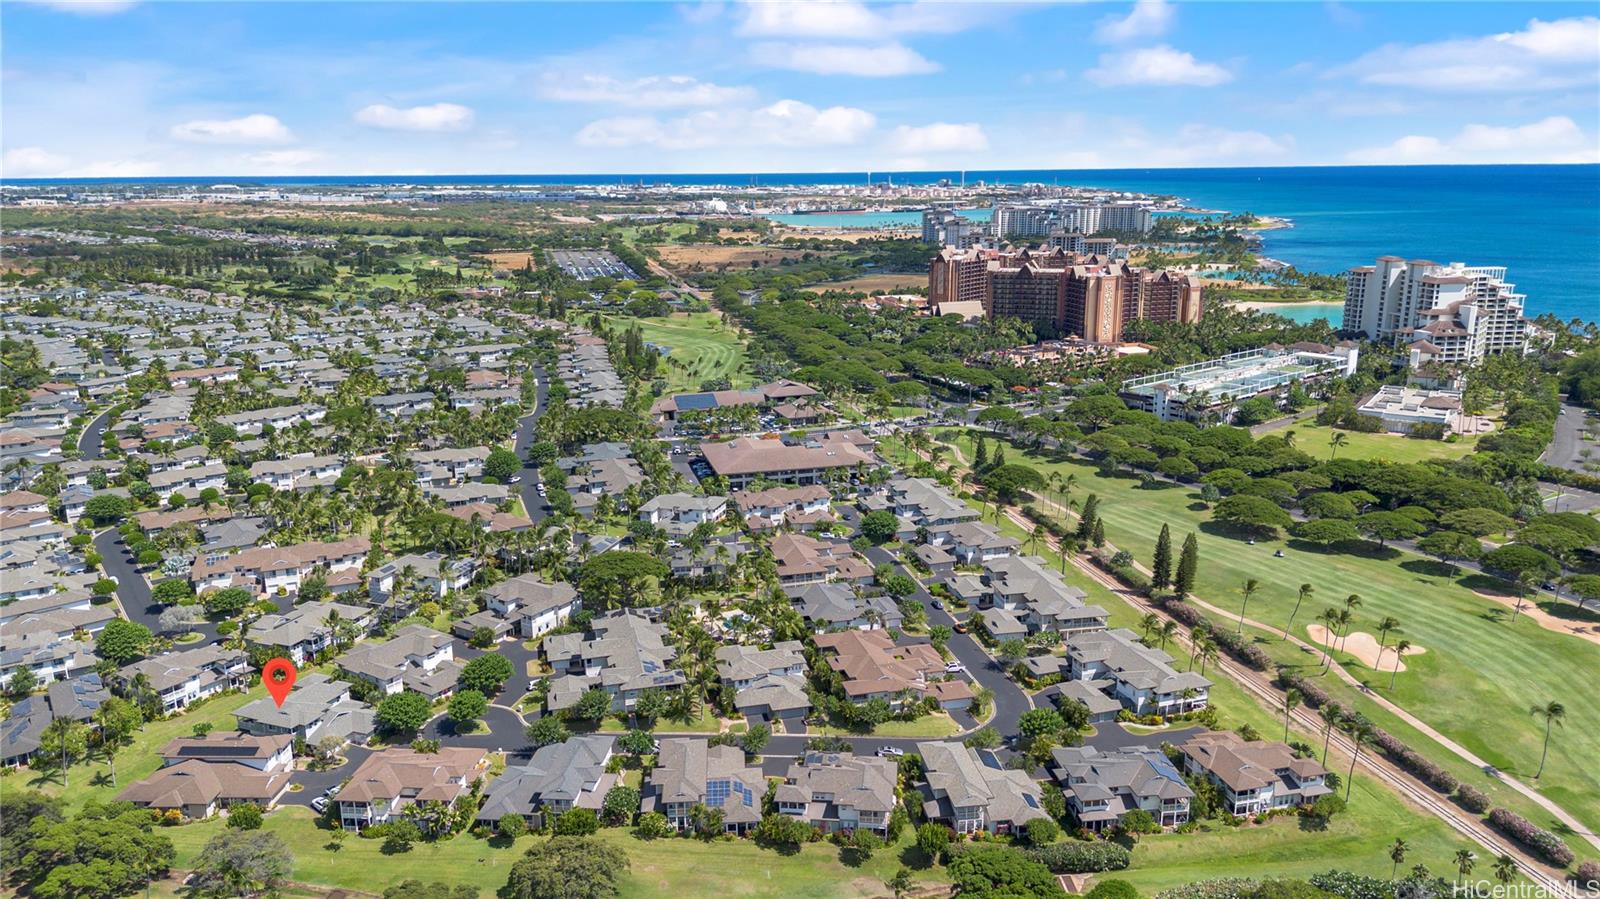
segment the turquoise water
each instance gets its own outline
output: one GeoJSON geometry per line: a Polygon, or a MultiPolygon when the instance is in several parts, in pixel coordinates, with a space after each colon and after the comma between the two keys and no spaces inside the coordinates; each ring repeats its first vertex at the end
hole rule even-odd
{"type": "Polygon", "coordinates": [[[1270,307],[1260,310],[1288,318],[1298,323],[1307,324],[1319,318],[1328,319],[1331,324],[1338,328],[1343,318],[1343,305],[1299,304],[1275,304],[1270,307]]]}
{"type": "MultiPolygon", "coordinates": [[[[789,226],[861,229],[872,229],[888,227],[909,227],[921,229],[922,212],[884,212],[874,211],[870,212],[794,214],[766,216],[772,221],[789,226]]],[[[989,208],[955,209],[958,214],[975,221],[986,222],[992,218],[993,210],[989,208]]]]}

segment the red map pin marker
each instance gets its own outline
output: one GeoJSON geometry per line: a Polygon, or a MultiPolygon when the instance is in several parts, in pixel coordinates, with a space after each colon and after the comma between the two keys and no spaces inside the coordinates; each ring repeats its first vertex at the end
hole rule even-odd
{"type": "Polygon", "coordinates": [[[282,706],[296,679],[296,668],[290,660],[278,656],[267,662],[263,669],[262,681],[278,707],[282,706]]]}

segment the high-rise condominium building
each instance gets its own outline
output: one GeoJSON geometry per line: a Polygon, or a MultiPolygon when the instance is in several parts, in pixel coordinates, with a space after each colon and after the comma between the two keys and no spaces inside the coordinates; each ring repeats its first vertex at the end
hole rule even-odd
{"type": "Polygon", "coordinates": [[[981,301],[988,318],[1010,317],[1029,322],[1041,338],[1078,337],[1095,342],[1122,341],[1127,323],[1137,320],[1196,322],[1202,315],[1202,291],[1199,282],[1183,274],[1159,272],[1091,256],[1082,256],[1057,250],[1025,250],[1011,253],[983,249],[960,253],[946,249],[930,262],[930,304],[981,301]]]}
{"type": "Polygon", "coordinates": [[[1134,203],[1117,203],[1113,204],[1094,204],[1064,205],[1059,208],[1059,223],[1065,230],[1078,232],[1087,235],[1108,231],[1141,233],[1148,233],[1154,226],[1153,212],[1150,208],[1134,203]]]}
{"type": "Polygon", "coordinates": [[[994,209],[993,220],[993,232],[997,238],[1023,238],[1046,237],[1050,232],[1056,217],[1055,212],[1051,208],[1042,206],[999,206],[994,209]]]}
{"type": "Polygon", "coordinates": [[[1445,266],[1428,260],[1406,260],[1393,256],[1383,256],[1373,265],[1356,267],[1348,272],[1344,324],[1347,330],[1359,330],[1374,340],[1409,347],[1418,360],[1468,366],[1491,354],[1526,351],[1528,326],[1523,316],[1525,295],[1516,293],[1513,284],[1507,283],[1505,267],[1473,267],[1455,261],[1445,266]]]}

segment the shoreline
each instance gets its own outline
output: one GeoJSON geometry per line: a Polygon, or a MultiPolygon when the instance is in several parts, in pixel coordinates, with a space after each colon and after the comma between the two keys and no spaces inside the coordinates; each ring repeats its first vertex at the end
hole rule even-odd
{"type": "Polygon", "coordinates": [[[1255,311],[1269,311],[1280,310],[1286,307],[1325,307],[1342,308],[1344,303],[1337,301],[1309,300],[1295,300],[1293,301],[1240,301],[1229,303],[1230,306],[1255,311]]]}

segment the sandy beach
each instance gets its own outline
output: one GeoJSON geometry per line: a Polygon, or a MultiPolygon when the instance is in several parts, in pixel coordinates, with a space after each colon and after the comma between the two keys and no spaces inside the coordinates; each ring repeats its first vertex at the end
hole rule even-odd
{"type": "Polygon", "coordinates": [[[1280,312],[1287,308],[1311,308],[1342,309],[1344,304],[1336,301],[1308,301],[1286,302],[1254,301],[1243,301],[1230,304],[1234,307],[1256,311],[1280,312]]]}

